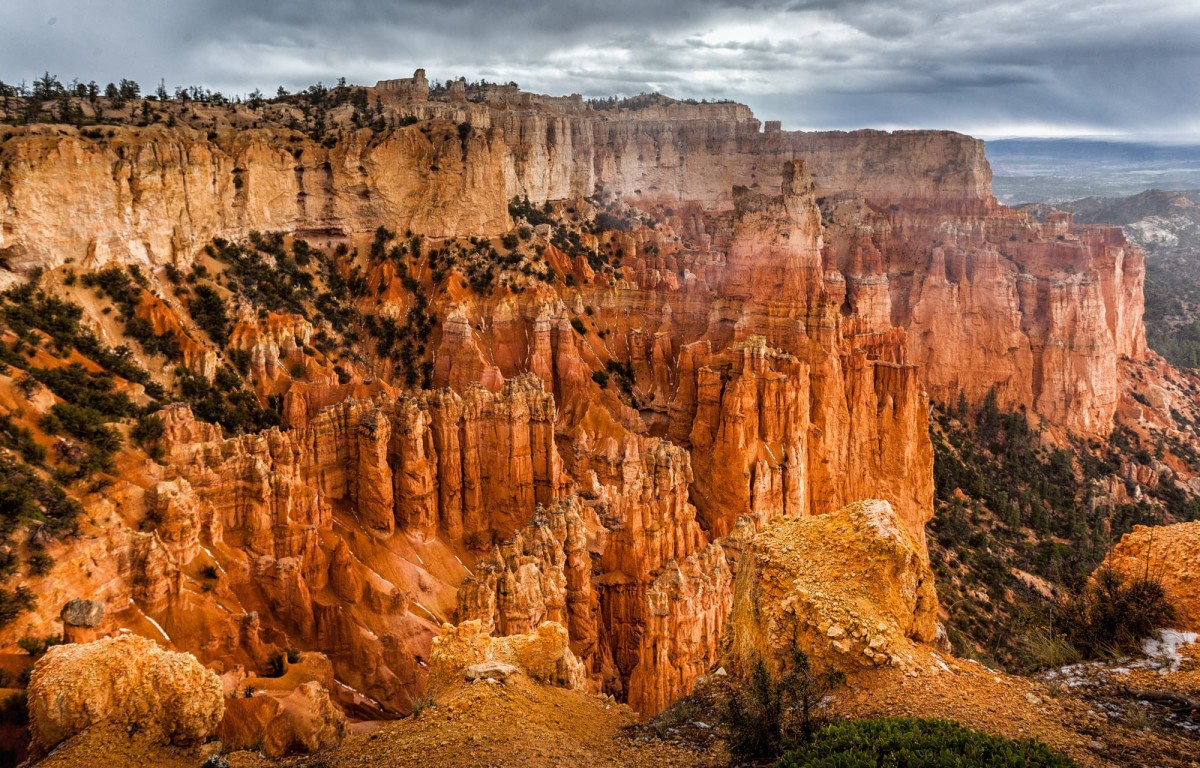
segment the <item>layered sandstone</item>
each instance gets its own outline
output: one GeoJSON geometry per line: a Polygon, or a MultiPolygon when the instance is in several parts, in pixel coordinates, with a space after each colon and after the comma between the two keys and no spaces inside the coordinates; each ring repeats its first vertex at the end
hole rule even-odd
{"type": "MultiPolygon", "coordinates": [[[[204,658],[235,659],[245,631],[184,596],[182,572],[198,558],[216,557],[226,575],[221,586],[255,622],[262,620],[262,650],[246,659],[260,665],[271,642],[323,650],[333,658],[339,681],[388,705],[402,708],[420,691],[425,671],[416,659],[424,655],[438,619],[453,612],[453,585],[467,573],[452,549],[465,539],[503,537],[527,523],[538,502],[548,503],[562,484],[553,439],[554,405],[536,380],[516,379],[498,396],[477,387],[462,397],[450,391],[375,403],[349,400],[321,414],[302,429],[224,440],[173,443],[171,460],[183,476],[152,488],[151,504],[161,508],[154,534],[158,566],[140,566],[143,600],[139,600],[172,637],[197,622],[224,625],[202,650],[204,658]]],[[[170,429],[183,433],[186,420],[177,416],[170,429]]]]}
{"type": "Polygon", "coordinates": [[[528,527],[476,565],[475,575],[464,582],[458,597],[458,618],[480,621],[485,631],[503,635],[527,633],[546,620],[567,626],[572,650],[587,670],[592,687],[624,696],[638,711],[656,712],[689,690],[692,683],[713,662],[731,594],[731,575],[720,545],[710,543],[697,524],[695,508],[687,502],[687,484],[691,477],[686,453],[664,442],[629,436],[595,445],[596,435],[582,433],[574,444],[575,473],[587,479],[581,492],[537,513],[528,527]]]}
{"type": "MultiPolygon", "coordinates": [[[[1140,323],[1141,255],[1114,229],[1072,227],[1067,219],[1043,224],[994,204],[982,142],[949,132],[805,133],[765,130],[745,107],[733,104],[683,104],[666,100],[609,110],[527,94],[503,85],[470,94],[452,89],[431,102],[423,76],[380,84],[379,93],[397,95],[389,110],[430,123],[385,132],[344,130],[332,148],[279,128],[202,133],[181,127],[111,128],[100,138],[35,127],[13,130],[1,147],[0,253],[20,272],[73,260],[87,267],[115,261],[149,264],[187,263],[211,237],[241,238],[253,230],[282,230],[338,238],[368,233],[380,222],[433,237],[497,234],[512,226],[505,205],[515,195],[537,202],[585,197],[600,190],[644,204],[660,201],[724,212],[739,204],[736,186],[763,195],[789,194],[791,161],[804,160],[818,199],[841,201],[822,254],[807,270],[840,273],[847,308],[871,334],[892,326],[907,327],[915,340],[908,360],[926,367],[925,382],[938,400],[955,396],[961,388],[974,400],[994,386],[1004,405],[1027,405],[1075,432],[1104,433],[1115,406],[1114,373],[1118,357],[1142,355],[1145,345],[1140,323]]],[[[467,376],[479,381],[487,362],[476,362],[467,376]]]]}
{"type": "Polygon", "coordinates": [[[572,109],[572,102],[535,97],[527,103],[480,105],[468,103],[397,107],[400,112],[436,121],[467,120],[474,129],[466,140],[448,130],[399,129],[380,139],[365,129],[345,134],[332,150],[282,128],[224,132],[212,137],[190,129],[114,127],[99,138],[35,127],[15,132],[2,148],[5,180],[23,180],[20,186],[5,184],[4,249],[15,266],[51,265],[64,258],[162,263],[187,259],[213,236],[238,237],[252,231],[370,232],[379,220],[433,236],[497,233],[509,228],[505,203],[514,196],[527,195],[536,202],[587,196],[601,188],[623,195],[729,204],[734,184],[751,184],[767,193],[779,191],[784,163],[797,157],[812,157],[821,194],[858,189],[871,199],[935,203],[975,209],[990,206],[990,176],[979,141],[947,132],[764,133],[746,106],[733,104],[692,105],[665,101],[661,106],[607,111],[572,109]],[[53,196],[55,188],[73,194],[53,196]]]}
{"type": "Polygon", "coordinates": [[[0,248],[14,268],[22,271],[61,264],[67,258],[89,268],[113,261],[149,265],[188,263],[212,237],[243,238],[251,231],[300,230],[343,233],[372,231],[380,221],[434,235],[493,233],[509,228],[502,152],[481,137],[463,145],[447,130],[427,137],[415,128],[400,130],[379,141],[366,130],[347,136],[331,149],[311,141],[289,142],[289,132],[269,129],[241,131],[210,140],[197,130],[153,128],[113,128],[105,139],[94,140],[50,130],[33,129],[3,143],[0,153],[4,193],[4,217],[0,222],[0,248]]]}

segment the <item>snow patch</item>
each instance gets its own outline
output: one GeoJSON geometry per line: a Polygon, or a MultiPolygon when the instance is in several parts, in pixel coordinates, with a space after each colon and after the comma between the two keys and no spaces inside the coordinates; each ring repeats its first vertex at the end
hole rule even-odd
{"type": "Polygon", "coordinates": [[[171,639],[158,622],[144,612],[139,610],[143,617],[158,630],[164,640],[171,643],[171,639]]]}
{"type": "Polygon", "coordinates": [[[1184,659],[1180,651],[1185,646],[1196,642],[1198,638],[1197,633],[1166,629],[1157,632],[1155,637],[1146,638],[1143,642],[1142,650],[1148,657],[1162,660],[1172,671],[1177,670],[1184,659]]]}

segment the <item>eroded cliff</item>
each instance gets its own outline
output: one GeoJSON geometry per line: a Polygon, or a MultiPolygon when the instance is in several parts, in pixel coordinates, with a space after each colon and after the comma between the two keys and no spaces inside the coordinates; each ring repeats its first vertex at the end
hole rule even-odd
{"type": "MultiPolygon", "coordinates": [[[[417,80],[377,87],[380,103],[371,128],[348,104],[334,105],[321,132],[300,129],[296,102],[172,113],[176,125],[0,128],[0,249],[9,283],[43,268],[42,288],[82,304],[82,316],[105,343],[130,340],[129,359],[154,372],[139,383],[121,382],[148,412],[161,405],[162,433],[122,452],[111,490],[78,485],[89,511],[85,540],[47,544],[57,564],[48,574],[27,573],[40,605],[0,631],[6,640],[52,632],[62,603],[82,595],[109,607],[98,635],[126,626],[187,651],[218,670],[261,669],[286,648],[325,652],[333,662],[335,700],[351,714],[407,713],[424,688],[432,639],[444,622],[473,622],[494,635],[529,634],[549,621],[563,626],[590,688],[618,695],[648,714],[679,698],[715,660],[731,604],[740,541],[775,518],[827,513],[864,498],[886,498],[921,556],[933,497],[929,399],[982,398],[992,389],[1004,405],[1025,405],[1065,431],[1107,435],[1118,400],[1118,360],[1143,356],[1140,253],[1113,230],[1037,220],[995,205],[981,142],[949,132],[792,133],[759,124],[744,106],[663,101],[607,108],[500,89],[430,93],[417,80]],[[227,435],[204,419],[238,427],[282,423],[282,428],[227,435]],[[120,291],[111,267],[130,275],[140,289],[120,291]]],[[[6,407],[37,430],[59,396],[20,386],[16,367],[0,377],[6,407]]]]}

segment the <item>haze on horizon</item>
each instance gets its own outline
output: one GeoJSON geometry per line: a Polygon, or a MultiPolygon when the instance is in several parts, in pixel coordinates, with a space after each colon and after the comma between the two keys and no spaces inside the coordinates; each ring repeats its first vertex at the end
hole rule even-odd
{"type": "Polygon", "coordinates": [[[683,3],[666,0],[560,0],[554,3],[510,0],[346,0],[337,4],[312,0],[149,2],[145,0],[48,0],[34,4],[10,1],[0,6],[0,79],[13,84],[50,71],[62,79],[107,82],[129,77],[150,93],[162,78],[168,87],[199,85],[230,94],[302,88],[320,80],[330,85],[340,77],[365,86],[425,67],[431,80],[459,77],[517,82],[527,91],[600,97],[659,91],[678,98],[732,99],[749,104],[761,119],[779,119],[790,129],[945,128],[981,136],[1107,136],[1131,138],[1200,138],[1200,4],[1192,0],[1016,0],[976,3],[953,0],[699,0],[683,3]]]}

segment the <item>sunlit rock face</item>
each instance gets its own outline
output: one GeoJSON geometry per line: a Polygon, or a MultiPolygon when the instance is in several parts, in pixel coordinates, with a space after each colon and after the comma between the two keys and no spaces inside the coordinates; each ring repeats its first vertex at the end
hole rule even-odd
{"type": "MultiPolygon", "coordinates": [[[[447,238],[497,236],[524,224],[509,213],[513,196],[591,217],[603,198],[643,214],[637,225],[609,233],[583,232],[583,246],[620,249],[620,276],[609,279],[535,232],[548,264],[571,279],[482,294],[420,274],[436,322],[426,341],[431,389],[416,390],[359,362],[337,377],[309,354],[316,326],[300,315],[244,312],[230,335],[260,395],[278,397],[290,428],[228,438],[180,405],[165,409],[162,466],[146,461],[96,507],[97,535],[53,552],[58,567],[38,584],[44,598],[16,633],[47,633],[68,598],[94,599],[107,609],[91,636],[131,626],[220,670],[259,669],[284,647],[323,652],[334,667],[330,695],[345,711],[367,717],[408,712],[425,687],[433,639],[447,622],[496,636],[532,636],[550,622],[567,634],[571,685],[616,694],[647,715],[678,699],[717,658],[734,596],[734,565],[748,537],[774,520],[829,513],[861,499],[882,499],[924,568],[924,525],[932,513],[932,453],[927,426],[930,399],[981,401],[993,389],[1002,406],[1026,406],[1059,427],[1090,436],[1108,434],[1118,397],[1118,360],[1143,356],[1141,255],[1115,230],[1036,220],[995,204],[981,141],[949,132],[792,133],[762,127],[743,105],[666,103],[610,111],[499,87],[470,101],[453,89],[435,99],[421,77],[379,84],[384,109],[418,122],[386,131],[347,130],[330,146],[275,126],[206,135],[186,128],[115,126],[100,139],[39,127],[12,129],[0,146],[0,254],[13,270],[140,264],[161,289],[160,266],[187,267],[213,237],[236,239],[271,230],[360,244],[380,225],[443,245],[447,238]]],[[[148,299],[139,308],[159,334],[187,324],[173,304],[148,299]]],[[[195,339],[183,348],[185,366],[211,378],[220,351],[195,339]]],[[[370,272],[379,300],[407,310],[395,269],[370,272]]]]}

